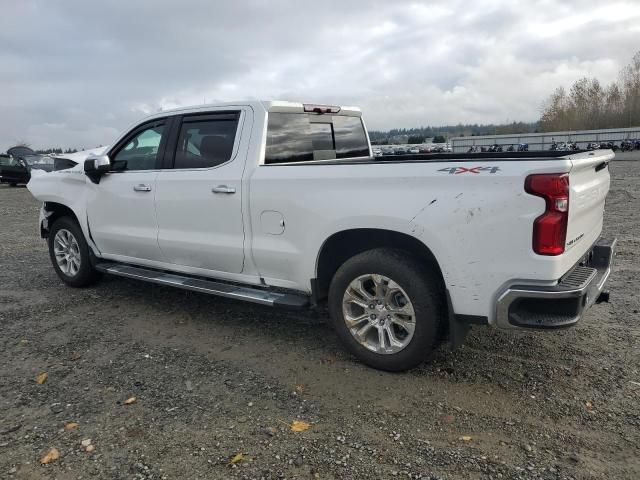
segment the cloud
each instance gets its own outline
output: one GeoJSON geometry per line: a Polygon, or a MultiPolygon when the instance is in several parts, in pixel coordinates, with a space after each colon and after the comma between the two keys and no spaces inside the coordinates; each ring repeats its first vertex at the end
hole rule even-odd
{"type": "Polygon", "coordinates": [[[370,129],[476,122],[480,123],[538,119],[541,102],[559,85],[568,85],[582,76],[597,76],[603,83],[614,79],[636,50],[640,19],[640,5],[633,1],[604,4],[594,0],[515,2],[492,0],[465,2],[461,0],[424,2],[371,0],[307,2],[276,0],[217,1],[195,0],[172,1],[160,0],[104,2],[28,0],[6,4],[0,24],[0,151],[22,139],[38,147],[90,147],[111,142],[130,122],[159,109],[212,101],[260,98],[361,105],[370,129]]]}

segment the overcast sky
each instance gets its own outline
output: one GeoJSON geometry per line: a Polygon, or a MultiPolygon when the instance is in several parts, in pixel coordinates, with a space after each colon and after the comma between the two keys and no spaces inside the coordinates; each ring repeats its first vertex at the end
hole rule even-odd
{"type": "Polygon", "coordinates": [[[170,0],[86,1],[6,0],[0,18],[0,151],[22,140],[36,147],[91,147],[109,143],[132,122],[161,108],[253,98],[359,105],[371,129],[464,123],[483,123],[538,119],[542,101],[559,85],[568,86],[581,76],[593,76],[610,83],[640,46],[640,1],[610,2],[585,0],[547,1],[448,0],[428,2],[331,0],[313,1],[291,0],[170,0]]]}

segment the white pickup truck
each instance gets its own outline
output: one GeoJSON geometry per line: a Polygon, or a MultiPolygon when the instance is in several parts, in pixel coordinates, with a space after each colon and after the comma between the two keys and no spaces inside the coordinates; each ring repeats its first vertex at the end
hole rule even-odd
{"type": "Polygon", "coordinates": [[[397,372],[419,364],[445,337],[460,345],[471,323],[505,328],[552,329],[574,325],[590,305],[608,295],[602,290],[609,275],[616,240],[601,239],[604,206],[610,180],[608,165],[612,151],[433,154],[374,157],[358,108],[269,101],[250,101],[179,109],[152,115],[126,131],[112,146],[69,170],[34,174],[27,188],[41,202],[40,233],[47,239],[53,268],[65,283],[74,287],[87,286],[105,273],[273,306],[304,308],[327,301],[332,322],[342,342],[356,357],[373,367],[397,372]]]}

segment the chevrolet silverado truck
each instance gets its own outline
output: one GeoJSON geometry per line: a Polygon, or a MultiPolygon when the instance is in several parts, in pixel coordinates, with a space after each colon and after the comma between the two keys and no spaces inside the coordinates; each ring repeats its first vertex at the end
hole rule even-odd
{"type": "Polygon", "coordinates": [[[364,363],[379,369],[398,372],[420,364],[446,338],[455,346],[461,343],[470,325],[485,325],[508,329],[555,329],[575,325],[591,305],[607,296],[604,286],[610,272],[616,240],[601,238],[605,200],[610,184],[609,163],[615,155],[609,151],[566,152],[442,153],[375,157],[358,108],[271,101],[250,101],[185,108],[157,113],[130,127],[112,146],[95,153],[75,167],[59,172],[34,172],[27,188],[43,204],[39,221],[40,236],[47,238],[51,262],[59,278],[70,287],[83,287],[108,274],[276,307],[305,308],[327,303],[332,324],[345,347],[364,363]]]}

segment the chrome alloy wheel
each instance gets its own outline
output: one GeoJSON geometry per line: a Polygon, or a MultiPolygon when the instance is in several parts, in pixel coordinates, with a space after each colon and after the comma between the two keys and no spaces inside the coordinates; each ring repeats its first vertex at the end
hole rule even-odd
{"type": "Polygon", "coordinates": [[[61,271],[67,276],[72,277],[78,273],[81,263],[81,257],[79,245],[73,234],[68,229],[60,229],[56,234],[54,238],[54,252],[57,264],[61,271]]]}
{"type": "Polygon", "coordinates": [[[343,296],[342,309],[344,320],[353,337],[364,347],[378,354],[394,354],[404,349],[411,341],[414,334],[416,322],[414,309],[408,295],[398,284],[388,277],[377,274],[368,274],[357,277],[349,284],[343,296]]]}

